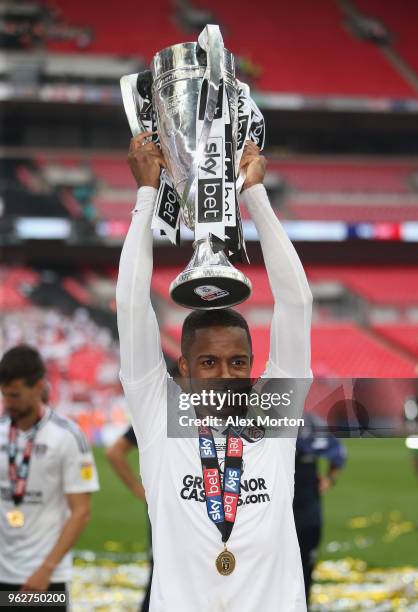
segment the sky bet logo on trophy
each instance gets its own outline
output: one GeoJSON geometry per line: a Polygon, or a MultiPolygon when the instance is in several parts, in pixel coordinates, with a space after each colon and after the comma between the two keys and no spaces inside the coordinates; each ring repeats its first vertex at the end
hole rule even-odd
{"type": "Polygon", "coordinates": [[[248,261],[244,242],[241,218],[237,197],[245,178],[238,170],[246,139],[251,139],[262,149],[265,135],[263,116],[250,96],[249,87],[235,78],[234,57],[224,46],[219,26],[207,25],[201,33],[197,42],[178,44],[164,49],[155,55],[151,64],[151,70],[122,77],[121,87],[124,106],[133,136],[145,131],[157,131],[152,140],[162,148],[168,170],[162,170],[152,226],[164,232],[174,244],[178,244],[180,220],[195,233],[194,254],[186,269],[171,283],[170,294],[175,302],[185,307],[195,309],[218,309],[232,306],[246,300],[251,293],[251,282],[231,263],[248,261]]]}

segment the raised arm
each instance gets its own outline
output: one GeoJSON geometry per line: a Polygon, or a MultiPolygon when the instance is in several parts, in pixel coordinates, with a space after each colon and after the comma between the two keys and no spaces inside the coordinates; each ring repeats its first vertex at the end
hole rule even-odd
{"type": "Polygon", "coordinates": [[[131,169],[139,187],[136,205],[133,211],[130,227],[123,246],[120,261],[116,292],[117,316],[120,344],[121,364],[121,377],[124,383],[134,383],[142,380],[162,363],[163,358],[158,325],[151,303],[150,290],[153,265],[151,223],[160,172],[164,162],[162,154],[153,143],[143,144],[150,133],[144,133],[132,139],[128,158],[131,169]]]}
{"type": "Polygon", "coordinates": [[[302,264],[290,240],[271,207],[266,191],[262,183],[265,171],[265,160],[259,153],[258,147],[252,143],[247,145],[242,160],[242,167],[246,168],[247,174],[242,200],[248,208],[257,230],[269,280],[274,299],[274,312],[271,326],[269,363],[267,368],[268,376],[311,377],[310,355],[310,338],[312,303],[312,296],[302,264]]]}

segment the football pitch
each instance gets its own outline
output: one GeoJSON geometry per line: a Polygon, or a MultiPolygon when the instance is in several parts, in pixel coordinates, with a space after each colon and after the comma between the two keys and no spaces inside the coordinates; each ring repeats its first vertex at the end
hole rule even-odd
{"type": "MultiPolygon", "coordinates": [[[[414,471],[411,454],[405,446],[404,439],[349,439],[343,441],[348,453],[346,468],[340,473],[336,486],[324,495],[324,527],[320,558],[330,560],[350,557],[363,560],[371,567],[392,567],[418,564],[418,477],[414,471]]],[[[146,505],[136,499],[119,480],[106,460],[103,448],[96,448],[94,452],[98,467],[101,489],[93,498],[93,511],[90,523],[79,542],[77,548],[102,553],[122,553],[128,556],[134,553],[146,553],[148,545],[146,505]]],[[[137,453],[133,452],[129,458],[136,471],[138,463],[137,453]]]]}

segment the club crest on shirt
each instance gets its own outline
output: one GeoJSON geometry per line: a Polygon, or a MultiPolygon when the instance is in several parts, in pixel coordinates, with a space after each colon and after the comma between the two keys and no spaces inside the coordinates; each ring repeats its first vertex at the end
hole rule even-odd
{"type": "Polygon", "coordinates": [[[252,443],[256,442],[264,438],[265,434],[265,432],[264,428],[256,426],[247,426],[243,432],[241,432],[241,436],[249,442],[252,443]]]}
{"type": "Polygon", "coordinates": [[[36,443],[34,446],[34,451],[35,455],[40,456],[44,456],[46,453],[48,449],[48,445],[43,443],[36,443]]]}

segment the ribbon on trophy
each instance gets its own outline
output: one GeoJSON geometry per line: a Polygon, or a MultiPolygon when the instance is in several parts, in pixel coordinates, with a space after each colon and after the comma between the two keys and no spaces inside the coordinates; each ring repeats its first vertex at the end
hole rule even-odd
{"type": "Polygon", "coordinates": [[[264,117],[253,100],[250,95],[250,89],[248,85],[237,80],[239,88],[238,99],[238,127],[235,170],[237,178],[236,185],[237,191],[240,192],[245,179],[245,174],[239,172],[239,167],[246,140],[251,140],[260,147],[261,151],[264,147],[265,141],[265,128],[264,117]]]}
{"type": "Polygon", "coordinates": [[[238,127],[236,149],[236,153],[233,167],[234,171],[234,191],[236,218],[235,223],[231,223],[231,227],[228,230],[228,237],[226,241],[228,250],[227,254],[231,262],[249,262],[244,240],[241,216],[237,195],[241,190],[245,180],[245,172],[240,172],[239,168],[246,140],[251,140],[257,144],[261,150],[264,148],[265,136],[265,128],[264,117],[253,100],[250,95],[250,89],[248,85],[237,80],[239,88],[238,99],[238,127]]]}
{"type": "Polygon", "coordinates": [[[197,156],[198,170],[197,181],[198,185],[195,194],[195,236],[197,240],[210,234],[218,239],[218,248],[224,248],[230,261],[248,262],[237,195],[245,179],[245,175],[238,177],[240,163],[246,139],[250,138],[262,148],[264,144],[264,119],[255,103],[251,100],[249,87],[237,81],[240,87],[240,100],[238,104],[239,146],[235,160],[234,153],[232,115],[227,90],[222,78],[224,63],[224,50],[222,37],[217,26],[207,26],[199,37],[199,45],[207,52],[207,66],[202,83],[199,97],[196,130],[197,151],[202,150],[204,155],[197,156]],[[213,114],[210,110],[218,78],[219,83],[216,107],[213,114]],[[212,90],[212,100],[208,100],[212,90]],[[220,73],[215,69],[221,67],[220,73]]]}
{"type": "MultiPolygon", "coordinates": [[[[202,158],[197,168],[197,187],[194,194],[195,216],[195,240],[205,238],[209,234],[217,238],[222,247],[225,237],[224,193],[225,143],[225,128],[224,109],[227,104],[227,100],[223,79],[219,83],[215,112],[209,127],[209,134],[202,146],[203,152],[202,158]]],[[[205,75],[199,95],[196,131],[196,140],[200,144],[207,119],[208,95],[208,81],[205,75]]]]}
{"type": "MultiPolygon", "coordinates": [[[[155,112],[153,107],[151,90],[152,78],[150,71],[146,71],[142,73],[127,75],[121,78],[121,88],[123,100],[131,131],[134,137],[146,131],[154,132],[150,140],[160,147],[155,112]]],[[[179,197],[167,172],[163,169],[160,177],[160,181],[152,223],[152,228],[157,229],[166,234],[172,243],[179,245],[180,204],[179,197]]]]}
{"type": "Polygon", "coordinates": [[[164,168],[161,173],[159,186],[152,223],[152,229],[158,229],[169,238],[172,243],[178,246],[180,243],[180,200],[172,181],[164,168]]]}

